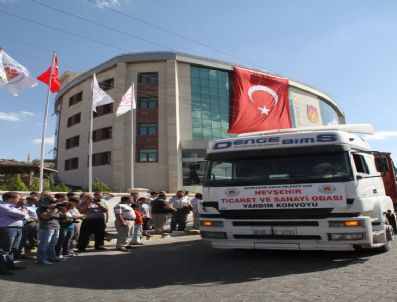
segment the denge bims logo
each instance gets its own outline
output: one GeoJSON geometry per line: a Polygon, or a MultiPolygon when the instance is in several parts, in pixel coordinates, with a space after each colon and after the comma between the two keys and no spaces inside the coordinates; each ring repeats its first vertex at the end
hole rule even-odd
{"type": "Polygon", "coordinates": [[[297,145],[317,143],[328,143],[332,142],[337,141],[337,135],[330,133],[322,134],[310,137],[303,137],[293,138],[295,137],[280,139],[282,138],[277,136],[269,137],[253,138],[239,139],[217,142],[213,145],[213,150],[217,150],[233,148],[234,146],[243,145],[254,145],[258,146],[263,145],[263,146],[270,145],[292,145],[296,144],[297,145]]]}
{"type": "Polygon", "coordinates": [[[238,190],[234,188],[229,188],[225,190],[225,194],[230,197],[235,197],[239,195],[240,194],[239,190],[238,190]]]}
{"type": "Polygon", "coordinates": [[[322,186],[318,188],[318,190],[320,193],[327,194],[331,194],[335,192],[336,191],[336,187],[332,185],[322,185],[322,186]]]}

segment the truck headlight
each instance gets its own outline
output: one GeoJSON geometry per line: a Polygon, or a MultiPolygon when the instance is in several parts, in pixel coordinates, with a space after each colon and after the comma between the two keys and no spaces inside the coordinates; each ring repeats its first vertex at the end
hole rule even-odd
{"type": "Polygon", "coordinates": [[[223,221],[204,220],[201,220],[200,223],[201,226],[206,227],[223,227],[223,221]]]}
{"type": "Polygon", "coordinates": [[[347,220],[345,221],[329,221],[329,226],[330,228],[341,227],[360,227],[362,224],[363,223],[359,220],[347,220]]]}

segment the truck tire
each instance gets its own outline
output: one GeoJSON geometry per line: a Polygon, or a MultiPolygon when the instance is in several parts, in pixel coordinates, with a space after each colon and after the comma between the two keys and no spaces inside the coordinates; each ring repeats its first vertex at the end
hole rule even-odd
{"type": "Polygon", "coordinates": [[[391,243],[393,239],[394,233],[394,228],[392,225],[391,226],[387,217],[385,217],[385,242],[383,246],[378,249],[379,252],[387,252],[391,249],[392,245],[391,243]]]}

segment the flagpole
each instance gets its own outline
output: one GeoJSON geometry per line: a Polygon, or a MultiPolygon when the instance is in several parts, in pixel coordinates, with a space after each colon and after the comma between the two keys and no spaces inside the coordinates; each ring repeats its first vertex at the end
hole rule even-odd
{"type": "Polygon", "coordinates": [[[133,188],[135,187],[134,180],[134,138],[134,103],[133,101],[135,93],[134,92],[134,83],[132,83],[131,105],[131,142],[132,140],[131,147],[131,188],[133,188]]]}
{"type": "MultiPolygon", "coordinates": [[[[92,135],[93,129],[93,115],[94,103],[92,100],[91,104],[90,121],[89,141],[89,159],[88,157],[89,164],[88,162],[89,172],[88,191],[91,192],[92,192],[92,162],[93,142],[93,133],[92,135]]],[[[92,92],[92,98],[94,97],[92,92]]]]}
{"type": "Polygon", "coordinates": [[[44,119],[42,132],[41,149],[40,169],[39,184],[39,191],[43,193],[44,169],[44,155],[45,137],[47,125],[48,116],[48,112],[50,97],[50,90],[52,82],[52,77],[54,66],[54,65],[56,54],[54,50],[52,60],[51,69],[48,87],[46,104],[45,109],[44,119]]]}

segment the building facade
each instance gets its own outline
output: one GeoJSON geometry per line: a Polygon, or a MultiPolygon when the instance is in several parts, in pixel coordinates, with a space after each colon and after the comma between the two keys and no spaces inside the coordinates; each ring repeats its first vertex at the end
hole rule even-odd
{"type": "MultiPolygon", "coordinates": [[[[92,101],[91,82],[95,72],[101,88],[114,98],[114,103],[98,107],[93,120],[93,180],[97,179],[109,185],[113,191],[123,192],[132,187],[132,174],[135,187],[140,187],[173,192],[179,189],[195,191],[200,190],[203,169],[205,165],[204,159],[209,140],[228,137],[229,115],[229,106],[232,95],[233,64],[176,52],[146,52],[118,56],[79,75],[68,73],[62,76],[63,86],[56,99],[55,107],[58,117],[58,124],[56,136],[56,159],[59,180],[69,185],[78,186],[88,189],[88,161],[90,118],[92,101]],[[128,113],[116,118],[115,113],[120,100],[132,83],[134,83],[137,106],[133,116],[128,113]]],[[[324,93],[310,86],[290,80],[289,97],[291,116],[294,127],[303,127],[344,123],[345,121],[343,113],[336,103],[324,93]]],[[[254,71],[275,75],[270,72],[248,68],[254,71]]]]}

